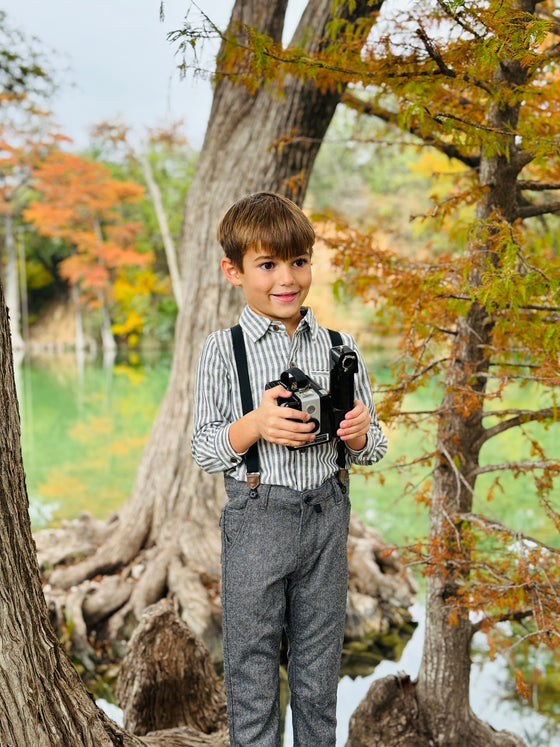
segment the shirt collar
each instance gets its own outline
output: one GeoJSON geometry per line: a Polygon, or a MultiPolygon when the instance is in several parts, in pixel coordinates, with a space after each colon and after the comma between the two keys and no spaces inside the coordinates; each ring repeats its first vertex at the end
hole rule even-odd
{"type": "MultiPolygon", "coordinates": [[[[253,342],[257,342],[276,324],[284,326],[282,322],[276,322],[256,313],[247,304],[242,312],[239,321],[244,331],[253,342]]],[[[297,334],[309,329],[312,340],[316,339],[319,326],[310,307],[303,306],[301,309],[302,318],[295,333],[297,334]]]]}

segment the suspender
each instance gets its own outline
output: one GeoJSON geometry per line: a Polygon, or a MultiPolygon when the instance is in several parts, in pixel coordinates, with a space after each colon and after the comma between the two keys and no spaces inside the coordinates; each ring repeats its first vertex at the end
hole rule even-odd
{"type": "MultiPolygon", "coordinates": [[[[231,328],[232,339],[239,381],[243,412],[244,415],[254,409],[249,378],[246,350],[243,333],[241,326],[238,324],[231,328]]],[[[250,488],[256,489],[260,481],[258,446],[255,442],[248,450],[244,458],[247,469],[247,482],[250,488]]]]}
{"type": "MultiPolygon", "coordinates": [[[[232,342],[238,375],[242,405],[244,415],[253,410],[254,406],[251,391],[246,351],[242,326],[238,324],[231,328],[232,342]]],[[[256,489],[260,481],[258,444],[254,443],[248,450],[244,458],[247,469],[247,482],[250,488],[256,489]]],[[[343,473],[346,467],[345,443],[339,440],[337,446],[337,464],[339,468],[339,479],[343,480],[343,473]]],[[[340,332],[328,329],[331,345],[338,346],[344,344],[340,332]]]]}

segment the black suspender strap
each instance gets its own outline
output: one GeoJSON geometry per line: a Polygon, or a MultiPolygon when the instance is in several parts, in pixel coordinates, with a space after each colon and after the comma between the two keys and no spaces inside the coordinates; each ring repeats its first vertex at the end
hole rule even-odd
{"type": "MultiPolygon", "coordinates": [[[[343,485],[346,474],[346,448],[344,442],[338,439],[337,448],[337,465],[339,469],[339,480],[343,485]]],[[[333,347],[339,346],[343,344],[342,336],[339,332],[328,329],[329,336],[333,347]]]]}
{"type": "MultiPolygon", "coordinates": [[[[246,414],[254,409],[249,376],[246,351],[242,327],[238,324],[231,328],[233,347],[238,374],[243,413],[246,414]]],[[[247,484],[254,490],[260,483],[258,446],[255,442],[248,450],[244,458],[247,470],[247,484]]]]}

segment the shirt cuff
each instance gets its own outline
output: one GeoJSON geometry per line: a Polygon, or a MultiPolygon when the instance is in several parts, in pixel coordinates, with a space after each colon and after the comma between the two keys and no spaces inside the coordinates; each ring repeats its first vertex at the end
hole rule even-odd
{"type": "Polygon", "coordinates": [[[368,445],[368,434],[366,434],[366,441],[364,445],[360,450],[356,450],[351,448],[347,445],[346,448],[349,454],[353,457],[357,457],[361,455],[367,449],[368,445]]]}
{"type": "Polygon", "coordinates": [[[219,433],[216,440],[216,445],[218,452],[218,454],[226,466],[226,469],[230,469],[235,466],[241,463],[245,454],[248,453],[246,451],[240,454],[234,451],[229,440],[229,432],[231,425],[231,423],[219,433]]]}

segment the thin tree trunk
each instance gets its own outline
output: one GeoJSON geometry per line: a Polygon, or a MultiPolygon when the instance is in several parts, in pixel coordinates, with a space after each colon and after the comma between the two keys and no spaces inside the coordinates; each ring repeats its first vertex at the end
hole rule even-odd
{"type": "Polygon", "coordinates": [[[183,295],[181,279],[177,261],[177,254],[175,244],[173,240],[163,205],[160,188],[154,177],[150,162],[146,155],[140,154],[138,158],[151,200],[153,204],[164,247],[165,254],[172,286],[173,293],[179,312],[183,305],[183,295]]]}

